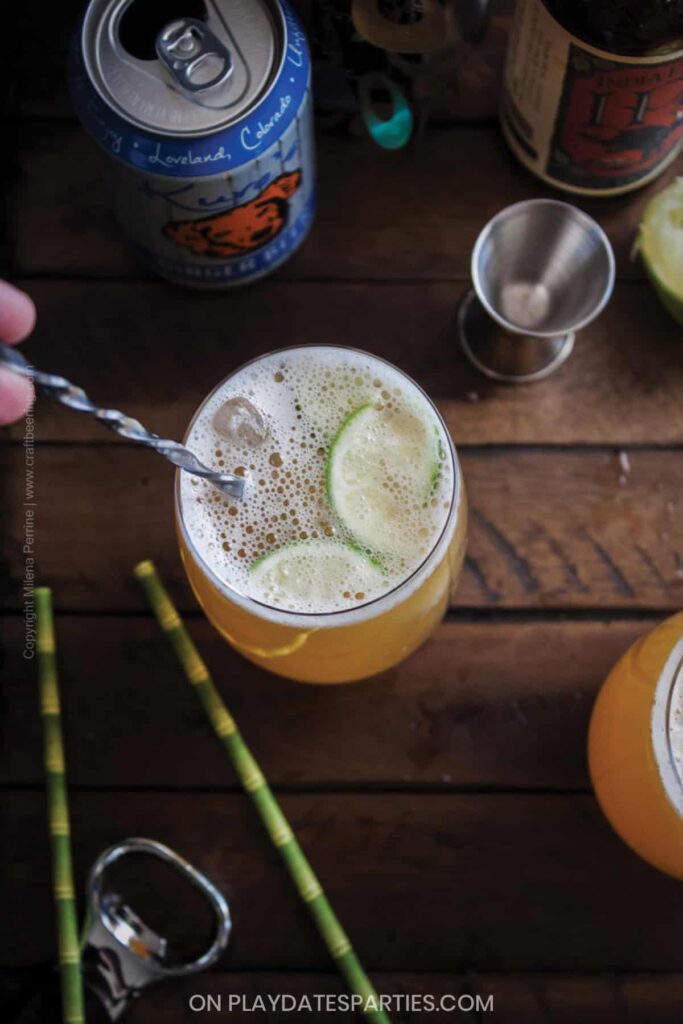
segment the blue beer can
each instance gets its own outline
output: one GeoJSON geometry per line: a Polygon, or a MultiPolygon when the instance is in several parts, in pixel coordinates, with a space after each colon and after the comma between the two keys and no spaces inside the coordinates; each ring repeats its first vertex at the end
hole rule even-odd
{"type": "Polygon", "coordinates": [[[71,52],[70,82],[73,101],[82,124],[108,157],[105,170],[118,223],[145,261],[165,279],[197,287],[224,287],[248,282],[264,276],[288,259],[303,241],[312,223],[315,203],[315,167],[312,122],[311,73],[308,46],[299,20],[283,0],[91,0],[71,52]]]}

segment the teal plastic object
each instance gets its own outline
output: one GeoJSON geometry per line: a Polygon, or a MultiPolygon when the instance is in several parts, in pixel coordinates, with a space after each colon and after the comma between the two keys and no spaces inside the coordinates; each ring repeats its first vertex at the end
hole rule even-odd
{"type": "Polygon", "coordinates": [[[411,137],[414,121],[412,112],[401,88],[387,76],[379,72],[372,72],[359,76],[358,81],[360,107],[364,122],[373,140],[380,146],[388,150],[402,149],[411,137]],[[373,103],[373,91],[377,89],[382,89],[389,93],[392,101],[392,112],[388,118],[382,118],[376,113],[373,103]]]}

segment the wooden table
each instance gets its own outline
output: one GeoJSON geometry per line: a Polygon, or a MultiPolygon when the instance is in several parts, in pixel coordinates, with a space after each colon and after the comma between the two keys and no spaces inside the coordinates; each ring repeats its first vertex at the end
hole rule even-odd
{"type": "MultiPolygon", "coordinates": [[[[291,684],[254,669],[219,640],[198,612],[183,577],[173,535],[170,470],[164,462],[45,400],[37,408],[36,526],[39,579],[54,588],[78,884],[103,846],[131,834],[149,834],[180,850],[215,878],[232,902],[235,935],[217,971],[146,998],[130,1016],[131,1024],[197,1020],[188,1007],[189,993],[343,992],[313,928],[145,607],[130,569],[142,557],[154,557],[368,969],[384,991],[493,994],[496,1014],[450,1014],[448,1019],[535,1022],[678,1024],[683,1014],[683,888],[642,863],[614,837],[591,796],[585,758],[586,727],[596,691],[611,664],[636,637],[683,604],[683,353],[681,329],[665,314],[628,251],[650,190],[619,200],[580,203],[604,225],[617,251],[619,280],[609,309],[579,337],[570,362],[544,383],[518,388],[492,385],[470,368],[456,344],[453,314],[467,286],[469,251],[482,224],[504,204],[547,193],[510,158],[492,122],[431,131],[414,152],[386,155],[361,138],[320,139],[320,204],[315,231],[298,256],[270,280],[236,292],[211,295],[179,290],[152,279],[132,258],[111,221],[92,146],[70,117],[50,25],[32,25],[49,65],[14,102],[6,125],[18,166],[8,208],[7,273],[35,296],[40,322],[26,349],[37,364],[70,375],[104,404],[120,405],[164,435],[178,436],[206,391],[232,368],[261,351],[298,342],[351,343],[399,363],[437,399],[461,454],[472,510],[468,559],[448,617],[433,639],[405,664],[368,684],[326,689],[291,684]]],[[[35,1020],[19,1012],[49,975],[54,949],[35,666],[22,657],[24,451],[19,423],[0,442],[4,568],[1,594],[2,686],[3,922],[0,955],[8,1020],[35,1020]]]]}

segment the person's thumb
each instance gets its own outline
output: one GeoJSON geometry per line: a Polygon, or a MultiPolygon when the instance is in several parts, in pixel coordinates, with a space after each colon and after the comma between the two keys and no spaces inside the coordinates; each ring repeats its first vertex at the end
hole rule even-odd
{"type": "Polygon", "coordinates": [[[29,380],[21,377],[4,368],[0,368],[0,425],[6,425],[24,416],[32,404],[34,395],[33,386],[29,380]]]}

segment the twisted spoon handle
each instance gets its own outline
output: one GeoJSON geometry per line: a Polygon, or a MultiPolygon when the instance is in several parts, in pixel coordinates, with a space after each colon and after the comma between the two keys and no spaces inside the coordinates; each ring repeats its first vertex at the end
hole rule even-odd
{"type": "Polygon", "coordinates": [[[64,405],[76,411],[88,413],[104,425],[125,439],[152,448],[180,469],[206,479],[220,491],[235,498],[242,498],[245,482],[244,478],[227,473],[214,471],[201,462],[191,451],[177,441],[162,438],[146,429],[139,421],[117,410],[98,407],[93,403],[84,390],[61,376],[43,372],[32,367],[18,349],[0,342],[0,363],[14,373],[32,380],[38,390],[55,398],[64,405]]]}

